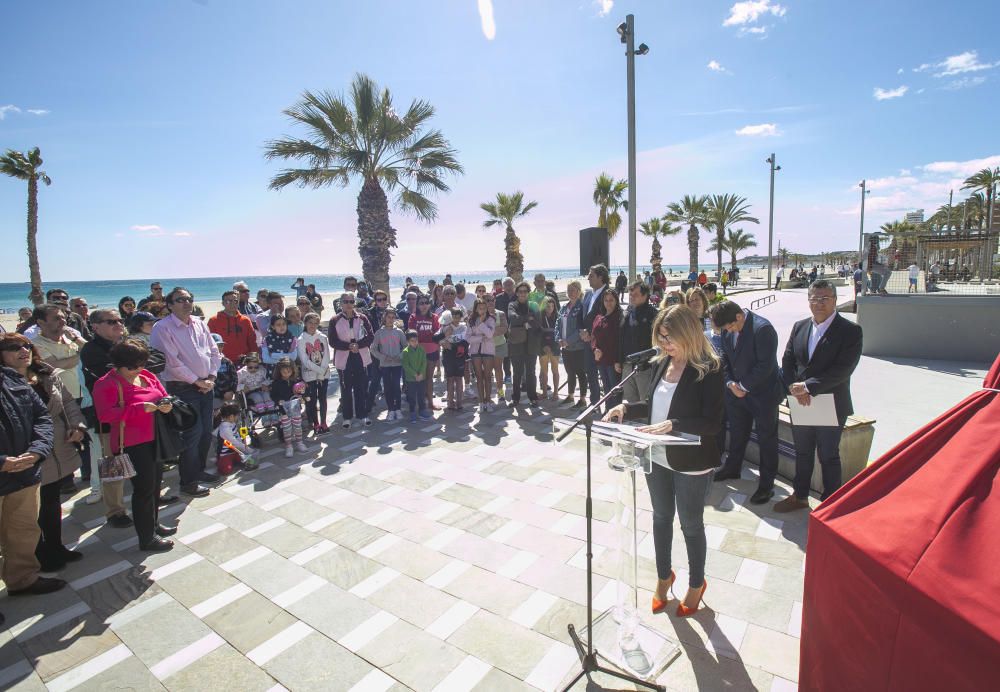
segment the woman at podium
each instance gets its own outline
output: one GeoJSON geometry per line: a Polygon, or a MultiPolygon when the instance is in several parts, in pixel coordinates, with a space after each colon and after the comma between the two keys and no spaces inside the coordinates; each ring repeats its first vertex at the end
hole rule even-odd
{"type": "Polygon", "coordinates": [[[653,535],[658,581],[652,602],[652,613],[664,612],[668,606],[676,576],[671,565],[672,528],[675,511],[678,515],[687,550],[689,566],[689,588],[675,611],[680,618],[697,612],[706,589],[705,570],[707,543],[703,520],[704,506],[720,456],[715,437],[722,425],[724,386],[720,360],[705,335],[702,324],[689,307],[674,305],[659,312],[653,324],[653,342],[660,352],[649,362],[654,374],[642,401],[616,406],[605,416],[605,420],[639,420],[646,424],[638,430],[654,434],[686,433],[700,436],[700,445],[682,446],[654,445],[652,472],[646,475],[653,509],[653,535]]]}

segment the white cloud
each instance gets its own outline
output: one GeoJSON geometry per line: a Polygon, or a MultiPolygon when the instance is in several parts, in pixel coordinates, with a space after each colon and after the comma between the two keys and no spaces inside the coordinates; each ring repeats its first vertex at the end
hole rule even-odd
{"type": "Polygon", "coordinates": [[[765,35],[769,27],[763,26],[759,27],[751,27],[747,28],[745,27],[740,29],[740,34],[750,34],[765,35]]]}
{"type": "Polygon", "coordinates": [[[960,79],[952,80],[942,88],[949,90],[957,90],[974,87],[982,84],[988,79],[984,76],[981,75],[977,76],[967,76],[960,79]]]}
{"type": "Polygon", "coordinates": [[[904,70],[902,67],[897,69],[897,75],[903,74],[904,70]]]}
{"type": "Polygon", "coordinates": [[[909,90],[908,86],[904,85],[897,88],[888,90],[877,87],[874,90],[873,95],[876,100],[880,101],[898,98],[902,97],[909,90]]]}
{"type": "Polygon", "coordinates": [[[493,14],[493,9],[492,0],[478,0],[478,7],[481,23],[482,31],[486,39],[491,41],[495,38],[496,32],[496,27],[493,14]]]}
{"type": "Polygon", "coordinates": [[[940,77],[949,76],[992,69],[1000,66],[1000,61],[989,63],[979,63],[978,52],[973,50],[947,57],[943,61],[935,63],[925,63],[912,70],[916,72],[922,72],[934,70],[934,77],[940,77]]]}
{"type": "Polygon", "coordinates": [[[914,93],[919,94],[921,94],[925,92],[925,88],[920,88],[914,93]]]}
{"type": "Polygon", "coordinates": [[[947,161],[933,162],[920,167],[926,172],[930,173],[954,175],[960,177],[967,177],[980,170],[986,168],[992,168],[1000,166],[1000,155],[995,155],[984,158],[968,160],[960,162],[956,161],[947,161]]]}
{"type": "Polygon", "coordinates": [[[778,133],[776,124],[770,123],[763,123],[765,124],[752,125],[748,125],[736,131],[736,134],[742,136],[776,136],[778,133]]]}
{"type": "Polygon", "coordinates": [[[9,105],[0,106],[0,120],[4,120],[8,113],[16,114],[21,112],[21,109],[14,105],[8,104],[9,105]]]}
{"type": "Polygon", "coordinates": [[[160,226],[153,224],[146,225],[132,225],[129,230],[140,232],[158,232],[163,230],[160,226]]]}
{"type": "Polygon", "coordinates": [[[174,232],[173,235],[175,237],[192,237],[194,234],[190,232],[182,231],[180,232],[174,232]]]}
{"type": "Polygon", "coordinates": [[[771,4],[770,0],[746,0],[741,2],[737,2],[731,6],[729,15],[722,26],[738,26],[755,23],[760,17],[770,15],[780,18],[786,14],[786,8],[778,4],[771,4]]]}
{"type": "Polygon", "coordinates": [[[27,112],[34,115],[41,116],[46,115],[50,113],[50,111],[46,109],[28,109],[27,112]]]}
{"type": "Polygon", "coordinates": [[[719,62],[715,60],[711,60],[707,65],[708,69],[715,72],[724,73],[729,72],[726,68],[722,66],[719,62]]]}
{"type": "Polygon", "coordinates": [[[593,4],[597,7],[598,12],[598,16],[603,17],[607,16],[612,11],[614,4],[614,0],[593,0],[593,4]]]}

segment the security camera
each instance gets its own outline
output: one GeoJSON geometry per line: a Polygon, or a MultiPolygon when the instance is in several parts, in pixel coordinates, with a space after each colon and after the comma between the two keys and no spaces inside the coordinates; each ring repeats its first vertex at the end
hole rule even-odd
{"type": "Polygon", "coordinates": [[[641,43],[636,52],[637,55],[644,55],[649,52],[649,48],[647,44],[641,43]]]}

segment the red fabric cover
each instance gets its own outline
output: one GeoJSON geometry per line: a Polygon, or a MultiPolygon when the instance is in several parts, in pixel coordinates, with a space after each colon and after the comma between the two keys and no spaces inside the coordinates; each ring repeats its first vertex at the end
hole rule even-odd
{"type": "Polygon", "coordinates": [[[985,388],[1000,389],[1000,356],[984,381],[984,387],[897,445],[831,496],[810,518],[804,591],[799,682],[800,690],[849,691],[902,690],[1000,690],[1000,410],[1000,394],[985,388]]]}

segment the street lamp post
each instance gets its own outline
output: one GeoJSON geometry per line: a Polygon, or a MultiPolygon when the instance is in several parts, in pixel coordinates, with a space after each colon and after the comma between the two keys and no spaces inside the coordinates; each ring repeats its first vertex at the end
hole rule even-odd
{"type": "Polygon", "coordinates": [[[864,224],[865,198],[870,192],[866,185],[866,179],[863,179],[859,184],[859,188],[861,188],[861,204],[860,221],[859,244],[859,267],[861,267],[863,263],[863,246],[864,224]]]}
{"type": "Polygon", "coordinates": [[[770,166],[770,195],[769,218],[768,259],[768,272],[767,287],[772,286],[773,244],[773,226],[774,204],[774,190],[775,172],[781,170],[781,166],[776,164],[776,158],[773,152],[766,161],[770,166]]]}
{"type": "Polygon", "coordinates": [[[636,49],[634,43],[634,15],[628,14],[625,22],[617,27],[621,42],[626,45],[627,69],[627,109],[628,151],[628,237],[629,247],[628,274],[631,281],[636,276],[637,262],[637,251],[636,236],[637,232],[636,215],[636,146],[635,123],[635,78],[634,67],[636,55],[645,55],[650,50],[644,42],[636,49]]]}

